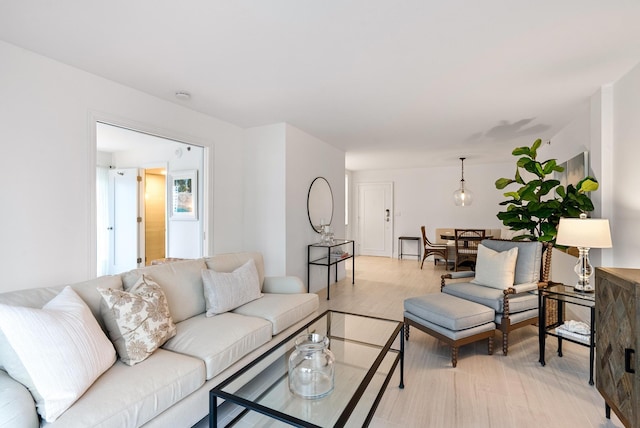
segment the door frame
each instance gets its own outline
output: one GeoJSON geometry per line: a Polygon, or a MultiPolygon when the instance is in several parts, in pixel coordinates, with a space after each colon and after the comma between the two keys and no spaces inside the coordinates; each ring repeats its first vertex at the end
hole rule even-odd
{"type": "Polygon", "coordinates": [[[97,223],[96,216],[97,212],[96,195],[97,140],[97,123],[99,122],[166,139],[173,140],[180,143],[202,147],[204,151],[203,156],[202,223],[201,252],[204,257],[214,254],[213,237],[213,230],[214,217],[213,212],[214,168],[214,143],[208,140],[204,140],[172,130],[161,128],[105,113],[91,110],[88,113],[88,121],[87,125],[89,142],[87,166],[89,179],[87,183],[86,191],[89,196],[90,206],[88,223],[90,227],[90,232],[87,238],[89,250],[87,264],[90,268],[90,277],[95,278],[97,274],[97,223]]]}
{"type": "Polygon", "coordinates": [[[388,187],[390,211],[389,220],[390,224],[386,233],[386,239],[388,246],[384,251],[383,257],[393,257],[394,245],[393,239],[394,235],[394,224],[395,220],[394,209],[394,189],[393,182],[364,182],[356,184],[356,199],[355,203],[356,211],[355,215],[356,221],[355,234],[356,232],[356,242],[358,250],[357,253],[362,254],[361,248],[362,238],[362,220],[361,222],[362,216],[360,202],[361,191],[364,186],[383,186],[388,187]]]}

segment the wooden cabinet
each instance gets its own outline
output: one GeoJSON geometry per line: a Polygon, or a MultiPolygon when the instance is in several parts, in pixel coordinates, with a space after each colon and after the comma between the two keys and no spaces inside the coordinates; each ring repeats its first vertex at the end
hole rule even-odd
{"type": "Polygon", "coordinates": [[[640,269],[606,268],[597,268],[595,289],[596,297],[595,309],[597,331],[596,344],[597,361],[596,366],[596,387],[605,400],[607,416],[613,410],[626,427],[640,428],[640,360],[638,356],[640,337],[640,269]]]}

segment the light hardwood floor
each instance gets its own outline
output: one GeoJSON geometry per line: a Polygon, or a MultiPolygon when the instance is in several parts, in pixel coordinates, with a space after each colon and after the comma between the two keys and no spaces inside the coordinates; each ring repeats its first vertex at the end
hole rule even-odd
{"type": "MultiPolygon", "coordinates": [[[[563,344],[563,358],[557,357],[555,340],[548,340],[546,348],[546,366],[542,367],[538,361],[537,328],[532,326],[517,330],[510,335],[509,356],[502,356],[499,334],[495,338],[495,355],[487,355],[487,341],[464,346],[460,349],[457,368],[451,366],[449,346],[413,328],[405,349],[405,389],[398,389],[398,373],[390,383],[374,416],[371,427],[456,427],[563,427],[579,428],[588,427],[622,427],[621,423],[612,413],[612,420],[607,420],[604,415],[604,402],[594,386],[588,385],[588,348],[567,342],[563,344]]],[[[331,301],[326,301],[326,290],[320,292],[320,310],[330,309],[402,320],[404,298],[439,291],[440,275],[445,271],[442,265],[436,267],[427,260],[422,271],[416,260],[360,256],[355,259],[355,285],[351,285],[351,271],[347,271],[347,277],[331,287],[331,301]]]]}

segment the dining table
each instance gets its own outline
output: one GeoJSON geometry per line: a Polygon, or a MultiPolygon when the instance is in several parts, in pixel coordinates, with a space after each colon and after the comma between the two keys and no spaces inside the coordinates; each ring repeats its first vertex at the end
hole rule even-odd
{"type": "MultiPolygon", "coordinates": [[[[490,235],[481,236],[473,235],[460,236],[459,239],[463,241],[463,247],[468,248],[469,246],[469,242],[474,241],[481,241],[485,239],[490,239],[494,236],[490,235]]],[[[440,237],[443,240],[447,241],[447,245],[455,248],[455,234],[441,234],[440,237]]],[[[455,259],[451,270],[456,270],[456,264],[455,259]]],[[[453,253],[455,257],[456,251],[454,248],[453,253]]]]}

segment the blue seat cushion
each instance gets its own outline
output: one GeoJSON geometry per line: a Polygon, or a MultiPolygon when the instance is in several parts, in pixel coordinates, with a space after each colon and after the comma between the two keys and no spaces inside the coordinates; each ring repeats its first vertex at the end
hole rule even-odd
{"type": "MultiPolygon", "coordinates": [[[[487,287],[471,283],[455,283],[447,284],[442,290],[443,293],[480,304],[491,308],[497,313],[503,314],[504,310],[504,297],[503,290],[487,287]]],[[[509,296],[509,313],[515,313],[538,308],[538,296],[527,292],[515,294],[509,296]]]]}
{"type": "Polygon", "coordinates": [[[453,331],[459,331],[492,322],[494,318],[494,310],[486,306],[467,300],[459,299],[450,295],[441,293],[434,293],[407,299],[404,302],[405,313],[410,313],[418,317],[453,331]]]}

